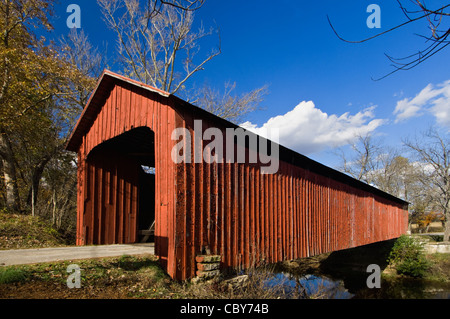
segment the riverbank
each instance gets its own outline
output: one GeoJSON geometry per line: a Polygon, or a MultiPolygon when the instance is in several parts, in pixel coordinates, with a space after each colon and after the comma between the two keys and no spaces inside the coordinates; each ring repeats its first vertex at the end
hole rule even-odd
{"type": "MultiPolygon", "coordinates": [[[[450,298],[450,254],[431,253],[424,250],[424,257],[427,261],[428,267],[422,277],[414,278],[398,273],[395,265],[389,264],[388,259],[396,240],[388,241],[322,255],[310,258],[282,263],[278,268],[279,272],[296,280],[313,276],[317,280],[321,278],[330,287],[345,293],[346,298],[367,299],[407,299],[450,298]],[[368,265],[376,265],[380,267],[381,273],[381,288],[367,288],[367,279],[372,273],[367,270],[368,265]]],[[[336,293],[331,290],[330,294],[336,293]]]]}
{"type": "Polygon", "coordinates": [[[382,276],[381,289],[370,289],[366,287],[367,272],[361,271],[364,267],[355,265],[350,258],[346,258],[346,265],[336,263],[336,256],[324,255],[262,267],[244,272],[240,279],[234,282],[223,280],[196,284],[176,282],[164,273],[156,257],[152,255],[126,256],[107,258],[4,267],[0,267],[0,298],[5,299],[136,299],[144,298],[157,299],[240,299],[321,298],[325,299],[336,298],[382,299],[433,298],[444,298],[450,291],[450,254],[427,254],[432,266],[424,279],[410,278],[395,273],[395,269],[385,267],[382,276]],[[67,281],[70,275],[67,271],[69,265],[74,263],[80,267],[80,288],[68,288],[67,281]],[[326,271],[333,263],[335,267],[333,272],[326,271]]]}
{"type": "Polygon", "coordinates": [[[283,285],[267,288],[266,281],[274,277],[273,266],[265,268],[253,269],[250,277],[242,276],[243,280],[217,280],[197,283],[173,281],[162,269],[156,256],[152,255],[130,256],[125,255],[118,257],[66,261],[28,265],[8,266],[0,267],[0,299],[273,299],[286,298],[283,285]],[[80,279],[79,288],[69,288],[68,281],[73,284],[72,270],[68,272],[70,265],[75,265],[80,271],[80,279]]]}

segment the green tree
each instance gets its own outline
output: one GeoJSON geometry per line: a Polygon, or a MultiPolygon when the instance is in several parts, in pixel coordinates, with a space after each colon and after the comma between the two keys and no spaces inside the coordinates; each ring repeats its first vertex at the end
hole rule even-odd
{"type": "Polygon", "coordinates": [[[428,269],[430,265],[425,256],[423,244],[414,238],[405,235],[401,235],[396,241],[392,249],[388,258],[388,262],[395,267],[398,273],[406,275],[413,277],[423,277],[428,269]]]}

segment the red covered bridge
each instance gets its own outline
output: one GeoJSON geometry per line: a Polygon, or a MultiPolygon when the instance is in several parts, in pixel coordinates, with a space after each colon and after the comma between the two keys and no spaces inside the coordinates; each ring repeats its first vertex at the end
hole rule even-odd
{"type": "MultiPolygon", "coordinates": [[[[406,232],[408,215],[406,202],[332,169],[279,145],[279,167],[275,174],[260,174],[265,165],[248,161],[251,151],[247,147],[246,163],[228,161],[223,154],[223,160],[214,162],[196,161],[178,163],[172,160],[172,152],[181,139],[172,139],[174,130],[180,127],[191,134],[193,143],[184,143],[184,153],[195,159],[195,143],[205,146],[206,142],[198,139],[194,121],[202,120],[201,135],[209,128],[216,128],[224,132],[229,128],[238,129],[235,125],[167,93],[108,71],[104,71],[67,144],[67,149],[78,153],[78,180],[77,245],[131,243],[154,238],[155,250],[168,274],[174,278],[182,280],[195,276],[195,257],[207,246],[213,254],[222,255],[222,267],[243,267],[263,261],[270,262],[301,258],[395,238],[406,232]]],[[[237,149],[237,142],[228,140],[237,149]]],[[[221,142],[226,145],[226,138],[221,142]]]]}

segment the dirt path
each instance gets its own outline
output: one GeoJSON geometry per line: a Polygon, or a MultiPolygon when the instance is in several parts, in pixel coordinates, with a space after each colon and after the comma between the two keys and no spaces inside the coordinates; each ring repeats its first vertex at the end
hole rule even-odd
{"type": "Polygon", "coordinates": [[[63,247],[49,248],[27,249],[4,250],[0,250],[0,266],[16,265],[21,264],[31,264],[45,262],[84,259],[106,257],[110,257],[126,255],[154,254],[154,243],[144,243],[142,244],[129,244],[113,245],[91,246],[83,246],[63,247]]]}

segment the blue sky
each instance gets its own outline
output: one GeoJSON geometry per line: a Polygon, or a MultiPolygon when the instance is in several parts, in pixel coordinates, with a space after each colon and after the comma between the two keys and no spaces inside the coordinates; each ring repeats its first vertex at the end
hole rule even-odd
{"type": "MultiPolygon", "coordinates": [[[[400,57],[414,53],[425,47],[426,43],[413,33],[427,34],[426,22],[419,22],[376,39],[360,44],[345,43],[337,38],[328,24],[327,14],[339,33],[348,40],[358,40],[386,30],[406,20],[395,1],[370,0],[366,1],[304,1],[230,0],[226,1],[206,0],[206,4],[196,13],[196,22],[202,21],[205,26],[220,26],[222,54],[207,64],[205,70],[196,74],[189,84],[206,82],[221,89],[226,81],[237,82],[237,92],[245,92],[269,84],[269,93],[261,105],[264,109],[248,116],[246,126],[256,131],[263,127],[280,127],[280,143],[329,166],[336,167],[340,161],[331,153],[335,146],[344,146],[355,133],[371,133],[383,139],[385,143],[396,147],[401,146],[401,139],[426,130],[430,125],[437,126],[446,131],[450,125],[450,73],[449,50],[444,50],[412,70],[398,72],[380,81],[373,81],[393,70],[384,54],[400,57]],[[365,12],[369,4],[379,4],[381,15],[381,29],[369,29],[365,21],[371,13],[365,12]]],[[[92,0],[63,0],[55,6],[55,34],[68,33],[66,8],[70,4],[78,4],[81,9],[81,26],[94,45],[101,47],[108,42],[108,54],[114,54],[115,38],[103,21],[98,5],[92,0]]],[[[201,44],[205,54],[218,44],[217,36],[201,44]]]]}

